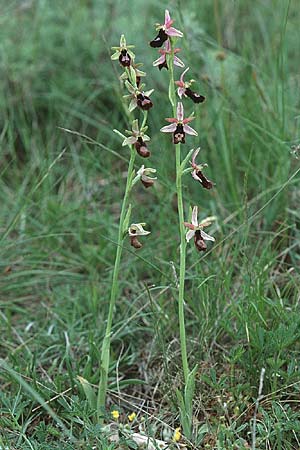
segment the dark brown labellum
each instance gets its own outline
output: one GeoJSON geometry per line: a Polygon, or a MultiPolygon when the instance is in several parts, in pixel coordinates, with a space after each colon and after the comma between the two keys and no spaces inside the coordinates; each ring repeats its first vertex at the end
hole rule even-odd
{"type": "Polygon", "coordinates": [[[131,63],[131,58],[126,49],[122,49],[124,50],[121,50],[121,55],[120,53],[119,60],[120,64],[124,67],[129,67],[131,63]]]}
{"type": "Polygon", "coordinates": [[[164,62],[158,65],[158,67],[160,71],[164,68],[166,68],[168,71],[168,66],[166,60],[164,62]]]}
{"type": "Polygon", "coordinates": [[[141,157],[146,158],[150,156],[151,154],[147,147],[146,143],[145,143],[141,137],[138,137],[138,139],[136,143],[134,145],[137,152],[141,157]]]}
{"type": "Polygon", "coordinates": [[[162,46],[164,42],[168,39],[168,36],[163,29],[160,29],[157,36],[150,42],[150,46],[154,48],[157,48],[162,46]]]}
{"type": "Polygon", "coordinates": [[[149,187],[153,186],[154,182],[154,180],[148,178],[146,179],[142,177],[141,176],[141,180],[142,184],[146,187],[144,188],[149,188],[149,187]]]}
{"type": "Polygon", "coordinates": [[[153,105],[153,104],[150,98],[147,96],[141,93],[137,95],[137,104],[141,109],[146,110],[148,111],[153,105]]]}
{"type": "Polygon", "coordinates": [[[138,88],[139,86],[141,81],[141,77],[140,76],[136,76],[136,84],[138,88]]]}
{"type": "Polygon", "coordinates": [[[214,185],[213,182],[208,179],[202,172],[203,171],[198,170],[196,173],[197,177],[201,180],[199,181],[205,189],[212,189],[214,185]]]}
{"type": "Polygon", "coordinates": [[[142,246],[141,242],[140,242],[136,236],[131,236],[130,238],[130,242],[131,246],[132,246],[137,249],[141,248],[142,246]]]}
{"type": "Polygon", "coordinates": [[[174,130],[173,139],[174,144],[183,143],[185,143],[185,133],[183,129],[183,125],[180,123],[178,123],[175,132],[174,130]]]}
{"type": "Polygon", "coordinates": [[[195,231],[194,242],[196,247],[198,251],[206,251],[207,247],[205,242],[201,235],[201,230],[197,230],[195,231]]]}
{"type": "Polygon", "coordinates": [[[186,88],[185,90],[185,94],[190,98],[191,98],[194,103],[201,103],[205,101],[205,96],[199,94],[193,91],[189,88],[186,88]]]}

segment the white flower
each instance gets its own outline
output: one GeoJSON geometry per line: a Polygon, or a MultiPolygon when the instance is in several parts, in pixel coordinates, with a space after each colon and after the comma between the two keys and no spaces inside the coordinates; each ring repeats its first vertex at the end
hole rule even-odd
{"type": "Polygon", "coordinates": [[[138,236],[144,236],[150,234],[150,232],[145,230],[144,229],[143,227],[147,224],[145,223],[136,223],[138,224],[132,223],[128,229],[128,234],[130,238],[131,245],[135,248],[138,249],[142,247],[142,245],[139,241],[137,237],[138,236]]]}
{"type": "Polygon", "coordinates": [[[198,223],[198,206],[193,207],[191,223],[184,222],[185,227],[190,228],[186,234],[186,239],[188,243],[194,237],[194,242],[197,250],[201,251],[205,251],[207,248],[205,241],[215,241],[215,238],[209,235],[203,231],[203,228],[209,226],[216,218],[213,216],[207,218],[198,223]]]}

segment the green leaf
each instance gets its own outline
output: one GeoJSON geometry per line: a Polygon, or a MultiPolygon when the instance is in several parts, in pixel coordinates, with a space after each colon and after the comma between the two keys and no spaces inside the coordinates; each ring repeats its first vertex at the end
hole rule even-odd
{"type": "Polygon", "coordinates": [[[127,232],[129,225],[131,215],[132,207],[130,203],[128,207],[128,208],[123,224],[123,231],[124,235],[126,233],[127,235],[127,232]]]}
{"type": "Polygon", "coordinates": [[[84,391],[86,397],[88,401],[90,407],[95,410],[97,405],[97,400],[95,392],[93,388],[89,382],[84,378],[80,376],[77,376],[77,378],[81,385],[84,391]]]}

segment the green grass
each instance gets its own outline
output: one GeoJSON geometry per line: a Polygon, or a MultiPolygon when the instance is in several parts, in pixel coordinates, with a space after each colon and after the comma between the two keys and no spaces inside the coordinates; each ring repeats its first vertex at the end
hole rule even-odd
{"type": "MultiPolygon", "coordinates": [[[[153,24],[161,21],[164,13],[158,1],[71,1],[1,1],[0,31],[0,153],[0,236],[0,358],[0,446],[12,449],[114,449],[95,421],[95,413],[77,377],[83,377],[93,385],[98,385],[100,350],[105,327],[121,198],[123,194],[128,153],[112,130],[129,128],[122,107],[118,65],[110,64],[110,46],[118,45],[120,34],[125,33],[128,42],[136,45],[137,60],[144,62],[148,89],[154,87],[154,108],[149,113],[152,156],[149,165],[158,169],[158,183],[148,192],[139,185],[135,191],[132,220],[149,224],[152,234],[144,240],[144,247],[136,253],[126,240],[121,266],[120,293],[114,320],[108,410],[117,405],[122,412],[120,420],[125,423],[128,412],[137,411],[136,431],[140,425],[159,439],[179,425],[175,388],[182,383],[177,317],[177,295],[172,264],[178,269],[178,232],[175,193],[175,156],[168,137],[158,132],[171,112],[168,105],[167,74],[151,67],[157,53],[147,45],[153,37],[153,24]],[[62,127],[80,134],[67,133],[62,127]]],[[[185,209],[198,203],[202,216],[215,214],[218,218],[214,231],[216,244],[203,256],[188,246],[186,285],[186,319],[190,366],[199,363],[194,404],[196,437],[191,448],[241,449],[251,445],[251,432],[261,368],[267,369],[257,419],[257,449],[288,450],[300,448],[299,245],[299,161],[289,147],[299,142],[300,81],[298,72],[300,12],[298,2],[282,0],[221,2],[189,0],[188,5],[178,0],[167,3],[186,39],[181,52],[199,91],[208,97],[205,104],[199,106],[194,126],[200,134],[196,141],[188,138],[186,150],[201,144],[200,160],[208,163],[207,176],[216,182],[216,189],[204,192],[188,175],[184,180],[185,209]]]]}

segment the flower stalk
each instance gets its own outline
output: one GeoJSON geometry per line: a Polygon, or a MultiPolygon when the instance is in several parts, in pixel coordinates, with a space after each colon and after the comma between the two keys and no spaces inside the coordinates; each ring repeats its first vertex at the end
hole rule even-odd
{"type": "MultiPolygon", "coordinates": [[[[180,143],[174,144],[176,153],[176,186],[177,202],[180,238],[180,257],[179,280],[178,305],[179,326],[180,340],[181,354],[183,371],[185,383],[186,383],[188,377],[189,371],[187,352],[185,324],[184,303],[185,276],[186,262],[186,244],[184,222],[184,214],[182,188],[182,176],[183,168],[181,162],[181,145],[180,143]]],[[[174,45],[171,39],[171,48],[169,70],[170,77],[169,92],[169,97],[173,110],[174,118],[176,115],[176,95],[174,75],[174,66],[173,62],[174,56],[174,45]]]]}
{"type": "Polygon", "coordinates": [[[165,46],[158,52],[162,55],[152,65],[157,66],[161,70],[164,66],[169,72],[169,85],[168,94],[174,117],[165,119],[170,123],[159,130],[165,133],[172,133],[175,148],[176,174],[176,187],[180,242],[180,254],[178,288],[178,315],[182,364],[184,379],[184,390],[176,390],[181,422],[185,437],[191,439],[193,432],[193,400],[197,370],[197,365],[190,370],[188,360],[185,321],[185,305],[184,298],[185,286],[186,252],[187,243],[193,237],[195,246],[198,251],[205,251],[207,247],[205,241],[214,241],[213,237],[207,234],[203,229],[211,223],[214,218],[210,217],[199,222],[197,217],[198,207],[193,208],[191,223],[184,221],[184,211],[182,187],[182,177],[189,172],[193,179],[200,183],[204,189],[211,189],[215,184],[204,175],[203,170],[208,165],[196,163],[196,158],[199,152],[200,148],[190,150],[187,155],[182,157],[181,150],[181,144],[185,144],[186,135],[196,136],[199,134],[188,124],[195,118],[193,113],[188,117],[184,117],[184,108],[182,100],[188,98],[196,104],[203,103],[206,98],[189,88],[195,80],[184,81],[184,76],[189,69],[184,70],[179,80],[175,81],[174,76],[174,66],[184,67],[184,63],[175,55],[181,50],[175,46],[177,38],[183,36],[182,32],[172,27],[173,21],[170,17],[169,11],[165,10],[165,23],[157,27],[158,34],[150,44],[154,48],[165,46]],[[180,100],[176,101],[176,91],[180,100]],[[189,161],[191,167],[187,167],[189,161]],[[189,160],[192,155],[192,161],[189,160]]]}
{"type": "Polygon", "coordinates": [[[139,127],[138,119],[132,120],[132,131],[125,131],[130,136],[126,137],[117,130],[113,130],[124,139],[122,146],[128,146],[130,150],[130,155],[125,190],[122,202],[119,223],[116,253],[112,278],[108,313],[104,338],[102,343],[100,367],[100,377],[98,389],[97,404],[97,419],[102,424],[104,420],[105,407],[108,382],[108,378],[110,359],[110,352],[112,332],[113,318],[118,293],[119,283],[119,276],[124,236],[129,236],[131,245],[136,249],[142,248],[142,244],[138,238],[149,234],[149,231],[144,230],[145,223],[136,223],[129,225],[131,210],[129,199],[132,188],[136,183],[137,177],[145,184],[150,186],[154,184],[154,179],[148,175],[157,171],[151,168],[145,169],[143,165],[135,178],[134,164],[137,154],[144,158],[148,158],[150,154],[145,141],[150,141],[150,137],[146,135],[148,111],[153,105],[149,97],[153,90],[144,92],[145,84],[140,84],[140,77],[147,75],[139,70],[140,64],[135,64],[135,55],[132,50],[133,45],[127,45],[126,40],[123,34],[120,40],[120,46],[111,48],[115,51],[111,57],[112,60],[118,60],[124,71],[120,78],[124,81],[124,85],[129,93],[123,97],[129,98],[130,102],[128,109],[130,114],[136,107],[142,111],[143,115],[141,126],[139,127]]]}
{"type": "Polygon", "coordinates": [[[110,353],[111,333],[114,310],[118,292],[118,283],[120,268],[121,257],[123,248],[124,231],[126,214],[128,206],[130,193],[132,185],[132,176],[136,154],[136,150],[130,145],[131,150],[124,196],[123,198],[120,216],[116,254],[113,272],[108,314],[104,339],[103,340],[101,354],[100,379],[99,383],[97,405],[97,415],[100,422],[104,420],[101,417],[105,409],[105,404],[108,381],[108,376],[110,357],[110,353]]]}

